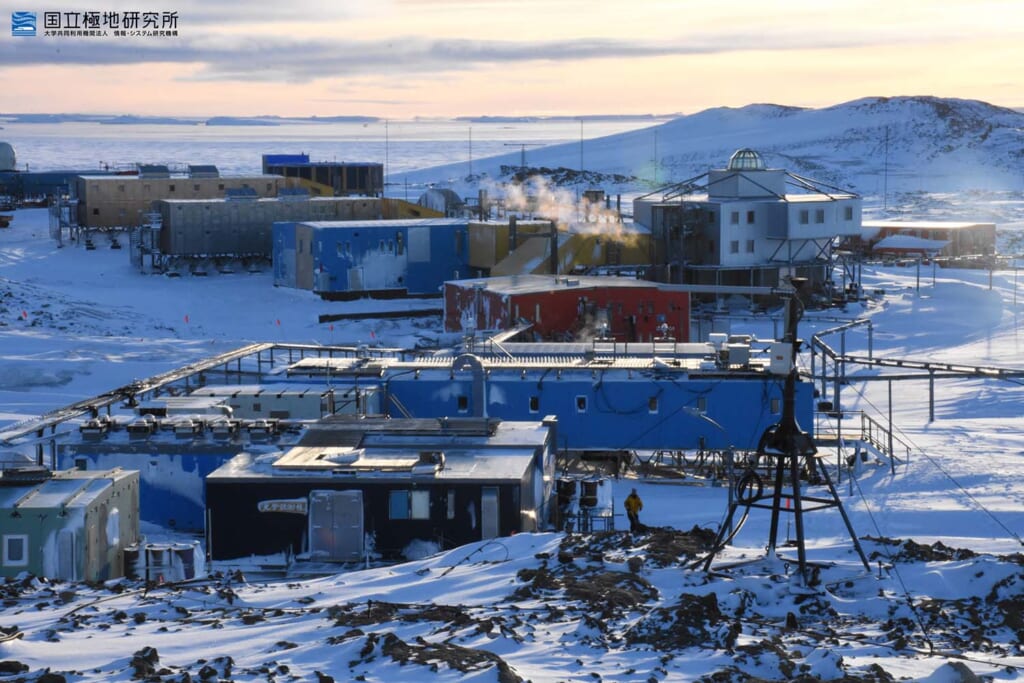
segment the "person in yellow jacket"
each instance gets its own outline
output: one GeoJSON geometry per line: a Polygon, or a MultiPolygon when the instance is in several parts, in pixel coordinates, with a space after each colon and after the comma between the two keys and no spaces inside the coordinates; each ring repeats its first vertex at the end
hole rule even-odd
{"type": "Polygon", "coordinates": [[[629,496],[625,499],[624,504],[630,524],[630,532],[635,533],[641,530],[642,526],[639,520],[639,513],[643,506],[642,501],[634,487],[629,496]]]}

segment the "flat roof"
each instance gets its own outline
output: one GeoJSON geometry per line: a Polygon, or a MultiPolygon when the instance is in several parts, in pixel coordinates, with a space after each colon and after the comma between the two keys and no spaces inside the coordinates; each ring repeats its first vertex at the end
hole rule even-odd
{"type": "Polygon", "coordinates": [[[713,199],[706,194],[698,194],[681,196],[678,200],[653,202],[654,205],[670,206],[690,202],[716,204],[784,202],[789,203],[828,202],[843,200],[860,199],[858,195],[845,192],[836,192],[831,194],[820,193],[787,193],[780,197],[774,195],[768,196],[740,197],[723,197],[717,196],[713,199]]]}
{"type": "Polygon", "coordinates": [[[115,482],[136,473],[134,471],[115,469],[107,471],[94,470],[90,471],[69,470],[53,472],[52,477],[42,482],[13,482],[0,486],[0,508],[37,509],[53,509],[61,507],[84,507],[115,482]]]}
{"type": "Polygon", "coordinates": [[[317,229],[335,229],[340,228],[351,229],[387,227],[392,228],[419,227],[443,227],[468,226],[468,219],[435,218],[420,218],[418,219],[387,219],[344,221],[296,221],[296,225],[300,225],[317,229]]]}
{"type": "MultiPolygon", "coordinates": [[[[351,196],[331,197],[300,195],[280,195],[273,197],[254,197],[248,200],[243,199],[242,202],[257,203],[291,204],[307,202],[332,203],[350,203],[378,199],[374,197],[351,196]]],[[[155,201],[171,205],[184,204],[237,204],[239,200],[222,197],[215,198],[171,199],[160,199],[155,201]]],[[[269,177],[280,178],[280,176],[264,176],[269,177]]]]}
{"type": "Polygon", "coordinates": [[[385,450],[367,450],[336,447],[295,447],[285,452],[254,457],[246,453],[240,454],[208,475],[207,481],[302,479],[338,481],[391,480],[438,481],[520,481],[534,465],[535,455],[533,449],[523,448],[516,451],[487,452],[475,447],[466,449],[453,448],[444,450],[444,464],[439,466],[420,462],[419,451],[385,450]]]}
{"type": "Polygon", "coordinates": [[[862,220],[862,227],[867,228],[920,229],[936,229],[963,230],[975,228],[995,228],[996,223],[985,222],[928,221],[873,220],[862,220]]]}
{"type": "Polygon", "coordinates": [[[458,287],[482,289],[502,294],[538,293],[556,290],[582,290],[600,288],[626,288],[659,289],[659,283],[627,277],[609,276],[560,276],[525,274],[458,280],[445,283],[458,287]]]}
{"type": "Polygon", "coordinates": [[[81,178],[91,180],[123,181],[128,180],[132,181],[147,180],[194,180],[215,181],[247,179],[282,179],[283,175],[271,174],[221,175],[217,177],[201,176],[192,176],[186,173],[175,174],[173,173],[168,176],[153,177],[155,176],[146,177],[135,175],[99,174],[78,175],[81,178]]]}

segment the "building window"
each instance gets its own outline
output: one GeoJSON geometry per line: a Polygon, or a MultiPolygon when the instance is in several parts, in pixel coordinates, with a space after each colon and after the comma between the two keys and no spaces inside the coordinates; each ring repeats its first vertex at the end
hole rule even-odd
{"type": "Polygon", "coordinates": [[[809,222],[809,211],[805,209],[799,211],[799,223],[802,225],[807,225],[809,222]]]}
{"type": "Polygon", "coordinates": [[[194,183],[193,188],[195,192],[199,192],[200,190],[200,186],[199,184],[195,184],[194,183]]]}
{"type": "Polygon", "coordinates": [[[336,242],[336,252],[339,257],[343,256],[345,252],[345,250],[342,242],[336,242]]]}
{"type": "Polygon", "coordinates": [[[733,211],[730,215],[730,223],[733,225],[739,225],[739,211],[733,211]]]}
{"type": "Polygon", "coordinates": [[[455,518],[456,493],[454,489],[450,489],[447,491],[446,510],[446,518],[450,520],[455,518]]]}
{"type": "Polygon", "coordinates": [[[529,396],[529,413],[539,413],[539,396],[529,396]]]}
{"type": "Polygon", "coordinates": [[[262,411],[262,406],[260,402],[254,402],[252,405],[252,410],[257,413],[262,411]]]}
{"type": "Polygon", "coordinates": [[[468,397],[465,395],[459,395],[457,398],[457,407],[458,411],[464,413],[468,411],[468,397]]]}
{"type": "Polygon", "coordinates": [[[395,520],[400,519],[409,519],[409,492],[405,490],[394,490],[389,493],[389,519],[395,520]]]}
{"type": "Polygon", "coordinates": [[[219,183],[221,184],[218,184],[218,188],[221,192],[222,191],[225,189],[225,185],[223,183],[219,183]]]}
{"type": "Polygon", "coordinates": [[[731,240],[730,243],[730,253],[735,254],[739,253],[739,240],[731,240]]]}
{"type": "Polygon", "coordinates": [[[271,183],[267,183],[266,186],[266,190],[267,192],[271,192],[272,190],[272,185],[271,183]]]}
{"type": "Polygon", "coordinates": [[[823,224],[825,221],[825,213],[824,209],[816,209],[815,214],[815,224],[823,224]]]}
{"type": "Polygon", "coordinates": [[[844,220],[849,221],[853,220],[853,206],[845,206],[844,209],[844,220]]]}
{"type": "Polygon", "coordinates": [[[430,495],[429,490],[414,490],[410,492],[410,517],[413,519],[429,519],[430,495]]]}
{"type": "Polygon", "coordinates": [[[701,413],[706,413],[707,409],[707,397],[701,397],[697,399],[697,410],[701,413]]]}
{"type": "Polygon", "coordinates": [[[174,192],[175,190],[175,186],[174,184],[170,184],[169,186],[169,190],[170,192],[174,192]]]}
{"type": "Polygon", "coordinates": [[[9,535],[5,534],[3,537],[3,565],[12,567],[27,566],[29,563],[28,550],[28,535],[14,534],[9,535]]]}
{"type": "Polygon", "coordinates": [[[708,223],[711,224],[715,223],[715,217],[716,219],[715,212],[713,211],[708,211],[707,218],[708,223]]]}
{"type": "Polygon", "coordinates": [[[781,403],[779,398],[772,398],[770,401],[770,410],[772,414],[779,414],[781,407],[781,403]]]}
{"type": "Polygon", "coordinates": [[[123,184],[119,184],[118,186],[118,190],[123,193],[124,191],[125,193],[125,185],[123,184]]]}
{"type": "Polygon", "coordinates": [[[651,396],[648,400],[648,407],[649,413],[656,414],[658,411],[658,396],[651,396]]]}
{"type": "Polygon", "coordinates": [[[747,210],[747,224],[754,224],[756,219],[755,210],[747,210]]]}
{"type": "Polygon", "coordinates": [[[93,210],[93,214],[94,216],[98,216],[100,213],[100,212],[99,208],[94,208],[93,210]]]}
{"type": "Polygon", "coordinates": [[[576,397],[576,409],[577,413],[585,413],[587,410],[587,396],[580,395],[576,397]]]}
{"type": "Polygon", "coordinates": [[[755,249],[755,240],[751,239],[746,240],[746,253],[754,253],[755,249]]]}
{"type": "Polygon", "coordinates": [[[429,519],[429,490],[394,490],[389,492],[389,519],[395,520],[408,519],[429,519]]]}

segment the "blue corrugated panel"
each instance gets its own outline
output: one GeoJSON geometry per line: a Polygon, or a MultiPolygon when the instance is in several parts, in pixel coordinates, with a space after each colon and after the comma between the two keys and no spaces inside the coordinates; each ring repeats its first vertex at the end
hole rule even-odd
{"type": "Polygon", "coordinates": [[[296,287],[295,222],[274,222],[272,230],[272,236],[273,246],[272,251],[274,282],[274,286],[296,287]]]}
{"type": "Polygon", "coordinates": [[[443,282],[465,276],[468,272],[468,223],[463,220],[441,219],[308,223],[314,230],[313,244],[314,290],[320,293],[390,292],[415,296],[440,296],[443,282]]]}
{"type": "MultiPolygon", "coordinates": [[[[732,379],[667,376],[635,372],[550,371],[504,372],[492,368],[485,387],[487,415],[508,420],[536,420],[547,414],[557,414],[559,447],[586,450],[698,448],[702,437],[707,448],[755,449],[764,431],[779,421],[782,402],[782,382],[775,378],[732,379]]],[[[473,405],[473,382],[469,373],[457,373],[453,382],[446,371],[415,374],[397,374],[387,382],[389,390],[414,417],[467,416],[473,405]]],[[[813,432],[813,386],[801,381],[797,386],[797,419],[804,431],[813,432]]]]}
{"type": "Polygon", "coordinates": [[[262,157],[264,169],[269,165],[308,164],[310,160],[309,155],[304,153],[298,154],[264,154],[262,157]]]}

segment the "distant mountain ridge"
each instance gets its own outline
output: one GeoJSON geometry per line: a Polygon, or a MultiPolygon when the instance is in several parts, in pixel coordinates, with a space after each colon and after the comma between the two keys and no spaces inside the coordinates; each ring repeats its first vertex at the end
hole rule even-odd
{"type": "MultiPolygon", "coordinates": [[[[737,108],[719,107],[680,117],[657,126],[585,141],[582,165],[588,176],[617,174],[635,178],[634,189],[651,188],[684,180],[725,165],[734,150],[745,147],[757,149],[770,165],[869,195],[885,192],[955,192],[969,190],[1020,190],[1024,185],[1024,113],[981,101],[927,96],[869,97],[818,109],[759,103],[737,108]]],[[[579,169],[581,155],[579,142],[531,150],[530,165],[536,167],[579,169]]],[[[454,187],[465,181],[456,174],[466,171],[465,164],[454,164],[405,175],[409,182],[446,181],[454,187]]],[[[517,153],[473,161],[473,170],[493,178],[502,176],[501,167],[515,168],[519,160],[517,153]]]]}

